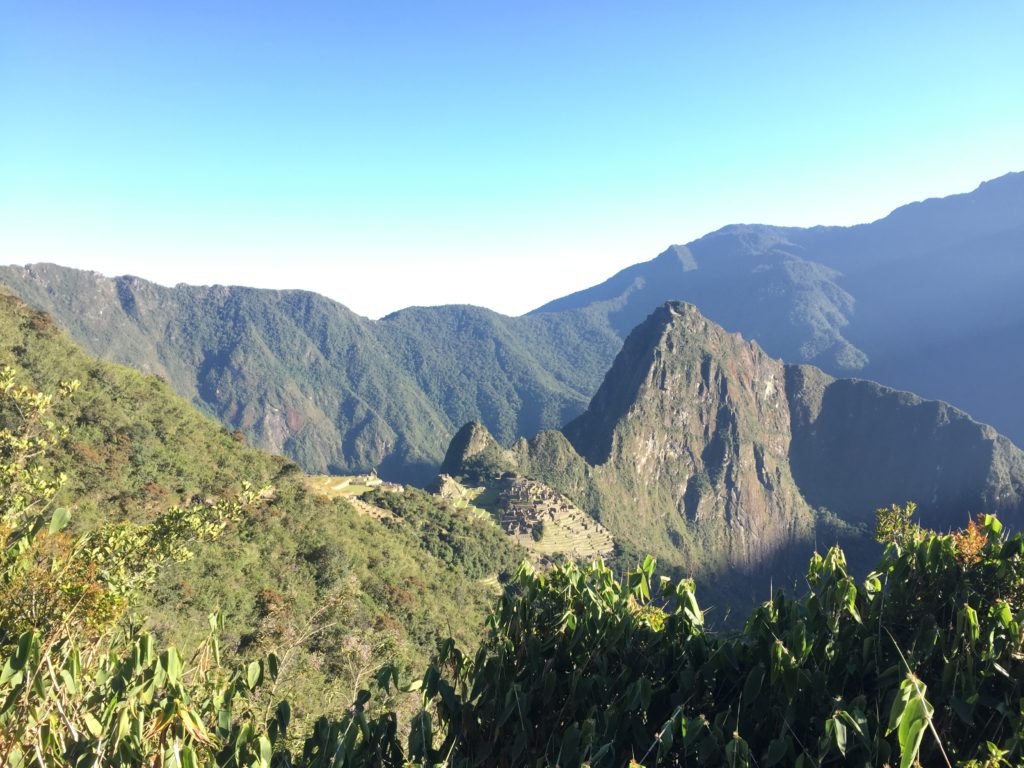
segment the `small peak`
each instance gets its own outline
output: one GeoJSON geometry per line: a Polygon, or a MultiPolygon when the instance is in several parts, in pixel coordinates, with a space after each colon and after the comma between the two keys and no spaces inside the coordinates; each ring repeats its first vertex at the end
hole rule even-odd
{"type": "Polygon", "coordinates": [[[665,303],[656,308],[628,337],[624,346],[635,345],[658,345],[663,339],[666,332],[678,325],[684,325],[692,331],[700,327],[713,325],[704,316],[695,305],[684,301],[674,300],[665,303]]]}
{"type": "Polygon", "coordinates": [[[467,423],[455,433],[450,443],[440,470],[442,474],[457,475],[460,469],[467,460],[484,452],[491,447],[497,447],[497,443],[487,428],[478,419],[467,423]]]}

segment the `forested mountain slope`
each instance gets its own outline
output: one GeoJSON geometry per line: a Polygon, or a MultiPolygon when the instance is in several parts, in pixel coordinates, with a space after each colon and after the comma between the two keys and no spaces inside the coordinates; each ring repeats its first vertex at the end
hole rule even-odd
{"type": "MultiPolygon", "coordinates": [[[[193,645],[208,633],[207,614],[219,608],[229,631],[223,642],[226,654],[259,655],[271,647],[287,653],[289,683],[279,693],[293,698],[299,718],[347,706],[363,678],[385,661],[418,668],[449,631],[471,643],[481,635],[486,608],[493,599],[495,577],[513,571],[525,555],[493,523],[449,509],[427,494],[411,490],[392,520],[380,520],[358,514],[348,503],[308,493],[304,475],[292,461],[245,447],[236,435],[192,407],[156,377],[94,359],[78,349],[48,317],[0,291],[0,365],[15,368],[17,384],[52,393],[63,379],[82,382],[74,396],[59,405],[53,419],[70,430],[53,451],[52,461],[68,478],[56,502],[68,506],[77,533],[117,521],[149,522],[174,505],[210,498],[232,498],[246,481],[272,489],[270,500],[258,505],[218,539],[195,545],[195,559],[165,565],[154,587],[130,608],[148,616],[160,639],[193,645]],[[403,524],[402,510],[409,508],[432,521],[430,526],[403,524]]],[[[0,411],[0,430],[6,428],[9,414],[0,411]]]]}
{"type": "Polygon", "coordinates": [[[850,227],[730,226],[626,269],[599,285],[557,300],[517,319],[472,306],[413,307],[372,322],[317,294],[228,287],[160,286],[132,277],[111,278],[50,265],[0,268],[0,280],[31,304],[48,312],[90,353],[163,376],[181,394],[267,450],[288,454],[310,472],[364,472],[375,466],[386,478],[422,483],[431,478],[455,429],[469,420],[479,420],[503,442],[562,425],[583,411],[629,331],[665,300],[686,300],[722,326],[757,341],[769,354],[791,363],[812,363],[832,375],[861,377],[951,403],[1024,443],[1024,413],[1017,394],[1024,389],[1024,302],[1024,172],[983,183],[975,192],[904,206],[878,222],[850,227]]]}
{"type": "MultiPolygon", "coordinates": [[[[650,557],[618,578],[599,561],[581,569],[572,562],[539,574],[524,566],[496,605],[481,641],[441,642],[426,667],[402,663],[401,646],[437,636],[437,618],[458,635],[471,635],[480,568],[503,567],[516,553],[489,522],[437,507],[424,492],[393,489],[386,502],[396,517],[358,518],[350,507],[302,492],[311,483],[288,462],[246,449],[230,433],[193,411],[156,379],[84,357],[43,315],[0,293],[0,520],[8,538],[0,566],[0,750],[11,765],[351,766],[578,764],[698,765],[1015,764],[1021,762],[1022,537],[1008,537],[993,515],[947,537],[922,531],[897,507],[877,519],[886,554],[861,585],[854,581],[838,548],[811,558],[801,598],[774,591],[737,632],[709,632],[691,582],[657,578],[650,557]],[[174,504],[207,489],[231,493],[241,473],[273,484],[258,500],[174,504]],[[209,635],[178,650],[161,645],[168,636],[189,637],[197,606],[217,599],[229,622],[211,616],[209,635]],[[148,611],[156,640],[123,611],[148,611]],[[60,492],[60,471],[70,473],[70,483],[60,492]]],[[[610,407],[622,393],[633,398],[642,429],[675,407],[670,393],[696,385],[696,417],[710,405],[721,418],[712,430],[684,429],[679,445],[704,443],[713,456],[742,457],[751,413],[765,419],[770,443],[782,427],[777,370],[758,348],[707,324],[690,306],[671,305],[629,337],[623,366],[650,357],[649,377],[620,371],[601,389],[610,407]]],[[[581,469],[584,484],[591,469],[560,433],[544,432],[531,445],[502,450],[481,427],[470,425],[453,441],[449,462],[471,452],[478,470],[518,461],[581,469]]],[[[613,457],[629,408],[618,419],[575,422],[594,455],[613,457]]],[[[831,381],[821,374],[799,384],[805,422],[825,421],[831,381]]]]}
{"type": "Polygon", "coordinates": [[[477,307],[412,308],[375,322],[357,315],[336,302],[308,292],[260,290],[237,287],[164,287],[132,277],[107,278],[97,274],[50,265],[0,268],[0,278],[29,303],[52,314],[91,353],[163,377],[180,393],[232,428],[242,430],[257,447],[290,456],[309,472],[363,472],[375,467],[385,477],[422,484],[432,478],[455,428],[469,419],[482,418],[504,440],[560,424],[580,412],[618,346],[614,335],[583,312],[550,317],[509,318],[477,307]]]}

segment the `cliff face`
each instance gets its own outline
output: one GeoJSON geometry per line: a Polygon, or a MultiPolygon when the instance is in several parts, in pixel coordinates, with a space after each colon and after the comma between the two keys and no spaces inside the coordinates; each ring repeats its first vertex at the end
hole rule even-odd
{"type": "Polygon", "coordinates": [[[671,303],[660,307],[632,332],[586,411],[558,432],[545,432],[505,450],[479,424],[466,426],[450,449],[445,468],[458,475],[461,466],[483,475],[515,469],[557,488],[601,520],[630,553],[651,552],[664,564],[721,585],[772,572],[782,581],[796,577],[810,549],[841,541],[848,544],[870,540],[876,507],[915,500],[923,525],[935,528],[962,527],[975,512],[998,512],[1013,528],[1024,522],[1024,454],[1009,441],[951,406],[865,381],[833,378],[811,366],[786,366],[757,346],[707,320],[691,304],[671,303]]]}

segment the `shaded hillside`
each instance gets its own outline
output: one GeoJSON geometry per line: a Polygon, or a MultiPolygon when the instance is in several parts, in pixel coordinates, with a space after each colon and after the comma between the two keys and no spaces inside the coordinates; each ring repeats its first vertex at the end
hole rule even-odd
{"type": "Polygon", "coordinates": [[[909,500],[918,502],[922,524],[939,529],[962,526],[975,512],[997,512],[1015,528],[1024,520],[1024,454],[1005,438],[952,407],[865,381],[835,379],[810,366],[788,366],[702,316],[692,304],[672,303],[657,309],[631,333],[586,412],[558,432],[546,432],[505,449],[479,424],[467,425],[452,442],[445,463],[445,471],[479,477],[515,470],[549,483],[595,515],[630,552],[654,552],[663,563],[714,581],[717,587],[740,574],[790,576],[812,546],[842,539],[857,542],[856,529],[871,530],[875,508],[909,500]]]}
{"type": "Polygon", "coordinates": [[[615,352],[614,336],[579,313],[557,318],[509,318],[476,307],[413,308],[376,322],[360,317],[336,302],[308,292],[183,286],[167,288],[132,277],[111,278],[52,265],[0,268],[0,279],[30,303],[49,312],[91,353],[164,377],[176,391],[228,425],[245,433],[257,447],[288,455],[310,472],[361,472],[375,467],[388,478],[424,483],[433,476],[456,425],[479,417],[504,440],[559,424],[584,409],[592,380],[599,377],[615,352]]]}
{"type": "Polygon", "coordinates": [[[815,507],[825,507],[851,522],[871,524],[875,508],[908,499],[918,503],[927,526],[935,530],[953,530],[965,526],[977,512],[995,513],[1018,528],[1024,520],[1024,454],[1011,441],[944,402],[925,400],[913,394],[887,388],[866,380],[834,379],[811,366],[786,366],[786,393],[790,403],[792,434],[790,457],[793,473],[804,497],[815,507]]]}
{"type": "Polygon", "coordinates": [[[876,222],[856,226],[800,228],[756,225],[732,225],[685,245],[673,246],[653,260],[631,266],[601,284],[554,301],[534,311],[538,315],[585,309],[602,316],[622,338],[656,306],[670,299],[695,303],[708,318],[757,342],[772,355],[793,363],[812,363],[837,376],[854,374],[951,402],[1024,444],[1024,411],[1017,406],[1017,394],[1024,383],[1024,345],[1014,342],[1024,322],[1024,305],[1018,299],[1024,284],[1024,173],[1013,173],[983,184],[973,192],[907,205],[876,222]]]}
{"type": "MultiPolygon", "coordinates": [[[[69,478],[57,502],[71,507],[73,524],[80,532],[111,521],[147,522],[171,506],[209,497],[233,497],[243,480],[273,487],[272,500],[250,510],[246,517],[217,540],[197,545],[194,560],[166,566],[152,591],[134,609],[150,616],[160,638],[189,644],[208,633],[207,613],[220,608],[232,633],[224,639],[226,653],[258,654],[273,646],[284,651],[310,632],[308,640],[289,653],[289,694],[301,718],[350,703],[355,672],[364,675],[386,660],[419,668],[439,640],[451,632],[472,643],[479,637],[497,576],[514,568],[525,554],[491,524],[472,519],[424,494],[410,497],[418,514],[431,520],[431,527],[384,523],[357,513],[350,504],[309,493],[306,478],[291,461],[246,447],[236,435],[190,406],[157,377],[96,360],[82,352],[45,315],[0,291],[0,366],[14,366],[19,382],[51,393],[61,380],[79,379],[80,389],[57,409],[56,420],[70,431],[54,452],[54,464],[69,478]],[[444,548],[447,539],[458,540],[458,550],[444,548]]],[[[0,411],[0,430],[7,424],[0,411]]]]}

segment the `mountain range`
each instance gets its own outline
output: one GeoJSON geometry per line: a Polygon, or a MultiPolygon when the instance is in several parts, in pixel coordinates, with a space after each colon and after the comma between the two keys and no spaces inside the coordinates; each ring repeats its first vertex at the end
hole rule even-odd
{"type": "Polygon", "coordinates": [[[713,594],[727,585],[764,589],[764,575],[795,578],[814,547],[842,541],[857,568],[868,565],[876,509],[897,502],[916,501],[923,524],[938,531],[964,527],[973,513],[992,512],[1016,528],[1024,517],[1024,453],[1006,438],[949,405],[862,380],[833,378],[813,366],[786,364],[767,355],[759,346],[708,321],[694,306],[676,302],[658,308],[632,331],[586,411],[559,431],[547,431],[504,449],[479,422],[469,423],[454,437],[441,470],[477,482],[513,473],[535,477],[567,495],[607,527],[626,551],[655,553],[662,565],[697,577],[713,594]]]}
{"type": "Polygon", "coordinates": [[[375,322],[354,314],[340,304],[313,293],[228,287],[161,286],[132,277],[113,278],[51,265],[0,268],[0,279],[29,303],[49,313],[83,347],[100,357],[160,376],[185,397],[233,429],[242,430],[256,447],[290,456],[309,472],[356,473],[376,468],[383,477],[421,484],[431,479],[458,424],[482,418],[503,441],[559,424],[580,412],[618,347],[616,336],[581,312],[513,319],[477,307],[412,308],[375,322]]]}
{"type": "Polygon", "coordinates": [[[130,276],[114,278],[46,264],[0,268],[0,280],[29,303],[47,312],[92,354],[162,376],[178,392],[261,448],[290,456],[308,471],[344,473],[377,469],[383,477],[421,484],[432,478],[458,425],[477,419],[503,444],[565,424],[583,412],[631,329],[667,300],[691,301],[709,319],[758,343],[768,354],[791,363],[812,363],[832,376],[856,376],[951,403],[1024,444],[1024,412],[1017,401],[1024,384],[1024,305],[1018,300],[1024,278],[1024,173],[1014,173],[985,183],[972,193],[910,204],[873,223],[849,227],[730,226],[628,268],[603,283],[514,318],[472,306],[410,307],[373,322],[316,293],[231,287],[161,286],[130,276]]]}

